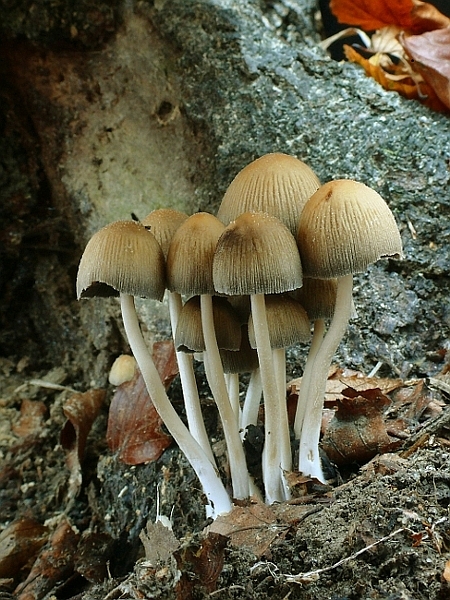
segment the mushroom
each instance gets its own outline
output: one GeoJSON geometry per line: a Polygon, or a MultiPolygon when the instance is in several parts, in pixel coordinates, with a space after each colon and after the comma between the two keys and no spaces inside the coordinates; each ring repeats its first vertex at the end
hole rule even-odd
{"type": "Polygon", "coordinates": [[[203,357],[206,376],[219,411],[228,450],[228,454],[233,491],[233,497],[237,499],[245,499],[249,497],[249,480],[244,451],[240,438],[238,428],[228,394],[214,327],[212,296],[215,292],[213,284],[212,264],[216,243],[224,228],[223,224],[214,216],[204,211],[191,216],[176,230],[169,248],[167,260],[167,287],[171,290],[188,296],[200,295],[201,314],[205,351],[203,357]]]}
{"type": "MultiPolygon", "coordinates": [[[[259,371],[259,366],[257,353],[255,349],[251,348],[248,337],[248,329],[247,325],[241,325],[241,342],[238,351],[223,349],[220,350],[221,357],[225,375],[227,378],[227,385],[231,402],[237,418],[241,432],[241,437],[243,437],[243,431],[250,423],[248,420],[248,411],[250,407],[244,403],[243,409],[241,412],[239,396],[239,374],[248,373],[252,375],[255,371],[259,371]]],[[[260,388],[259,395],[256,390],[253,391],[256,407],[253,406],[252,419],[255,412],[257,412],[262,391],[260,388]]],[[[256,415],[251,423],[256,425],[256,415]]],[[[246,394],[247,403],[250,396],[246,394]]],[[[247,389],[249,392],[250,384],[247,389]]]]}
{"type": "Polygon", "coordinates": [[[313,328],[313,334],[308,354],[303,373],[294,422],[294,430],[296,438],[300,438],[308,394],[309,382],[312,375],[314,360],[325,333],[325,320],[332,319],[336,299],[337,279],[315,279],[304,276],[302,287],[292,293],[293,297],[304,307],[310,319],[314,323],[313,328]]]}
{"type": "MultiPolygon", "coordinates": [[[[269,333],[270,342],[274,359],[275,371],[278,383],[280,398],[281,402],[285,399],[286,393],[286,353],[285,349],[295,344],[302,342],[307,342],[311,337],[309,319],[304,307],[289,294],[266,295],[265,302],[269,333]]],[[[249,324],[249,337],[251,346],[255,349],[256,343],[252,318],[250,315],[249,324]]]]}
{"type": "MultiPolygon", "coordinates": [[[[241,342],[241,329],[238,317],[231,305],[224,297],[213,296],[213,316],[215,332],[230,401],[238,420],[239,412],[239,398],[230,392],[230,386],[236,382],[230,383],[229,373],[224,367],[222,358],[224,353],[236,354],[240,348],[241,342]]],[[[200,297],[194,296],[186,302],[181,310],[175,337],[176,348],[189,353],[202,353],[206,350],[204,340],[201,316],[200,297]]]]}
{"type": "MultiPolygon", "coordinates": [[[[216,464],[204,423],[193,364],[193,357],[183,352],[176,351],[176,355],[183,393],[186,415],[189,428],[193,436],[199,443],[213,464],[216,464]]],[[[150,228],[161,248],[166,259],[173,236],[180,226],[189,217],[184,213],[168,208],[162,208],[151,211],[142,221],[143,225],[150,228]]],[[[175,335],[182,304],[181,295],[174,291],[166,290],[173,338],[175,335]]]]}
{"type": "Polygon", "coordinates": [[[141,222],[145,227],[149,227],[159,244],[163,252],[165,259],[167,259],[168,250],[173,236],[178,228],[188,217],[185,213],[169,208],[159,208],[161,209],[156,209],[149,213],[141,222]]]}
{"type": "Polygon", "coordinates": [[[271,503],[289,498],[289,491],[282,471],[289,471],[291,467],[291,454],[287,416],[286,402],[281,402],[276,380],[265,307],[265,294],[273,294],[295,289],[302,284],[302,272],[299,254],[294,238],[287,227],[276,218],[265,213],[256,213],[248,212],[239,216],[227,226],[218,241],[214,256],[213,269],[214,286],[217,292],[229,295],[250,295],[252,318],[261,373],[265,408],[265,440],[264,478],[266,501],[271,503]]]}
{"type": "Polygon", "coordinates": [[[168,398],[141,332],[134,302],[134,296],[149,297],[161,300],[164,292],[164,258],[161,248],[153,235],[142,224],[131,221],[118,221],[108,225],[96,233],[87,244],[79,265],[77,280],[77,298],[89,298],[95,296],[119,296],[125,330],[129,343],[155,407],[171,434],[198,476],[211,508],[210,513],[214,516],[231,511],[231,501],[213,465],[177,414],[168,398]]]}
{"type": "Polygon", "coordinates": [[[334,353],[345,332],[352,310],[353,274],[364,271],[372,263],[384,257],[402,258],[402,245],[400,235],[392,213],[386,203],[377,192],[361,183],[350,180],[335,180],[324,185],[307,201],[300,218],[297,238],[305,277],[329,279],[337,278],[336,300],[333,318],[314,359],[300,441],[299,458],[299,469],[303,474],[325,481],[318,451],[322,410],[328,371],[334,353]]]}
{"type": "Polygon", "coordinates": [[[294,236],[296,235],[299,216],[306,201],[320,187],[320,181],[310,167],[296,157],[281,153],[269,153],[255,160],[242,169],[236,176],[229,186],[223,198],[217,214],[218,218],[227,225],[241,214],[247,212],[265,212],[276,217],[286,225],[294,236]]]}

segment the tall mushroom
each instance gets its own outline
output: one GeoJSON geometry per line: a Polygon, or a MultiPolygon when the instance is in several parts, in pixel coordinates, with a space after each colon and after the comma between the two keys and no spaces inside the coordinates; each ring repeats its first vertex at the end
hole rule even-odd
{"type": "Polygon", "coordinates": [[[306,407],[310,379],[313,373],[314,361],[316,355],[325,334],[325,321],[331,319],[333,315],[336,298],[337,279],[315,279],[304,276],[302,287],[292,293],[295,298],[305,309],[310,319],[313,323],[313,334],[307,358],[305,363],[297,405],[294,424],[294,430],[296,438],[300,438],[306,407]]]}
{"type": "Polygon", "coordinates": [[[77,298],[89,298],[95,296],[120,296],[123,321],[129,343],[155,407],[176,442],[196,472],[211,507],[211,515],[216,516],[231,510],[231,501],[213,465],[181,420],[168,398],[141,332],[134,302],[134,296],[149,297],[161,300],[165,290],[164,257],[160,247],[154,236],[141,224],[131,221],[118,221],[108,225],[96,233],[87,244],[79,265],[77,280],[77,298]]]}
{"type": "Polygon", "coordinates": [[[386,203],[377,192],[361,183],[350,180],[335,180],[324,185],[307,201],[300,218],[297,238],[305,276],[326,279],[337,278],[336,303],[332,320],[314,360],[308,393],[308,399],[300,438],[299,469],[305,474],[324,481],[318,450],[322,409],[328,371],[334,353],[345,332],[352,310],[353,274],[365,271],[368,265],[384,257],[402,258],[402,245],[400,235],[393,215],[386,203]]]}
{"type": "Polygon", "coordinates": [[[171,290],[187,296],[199,295],[200,299],[203,334],[205,346],[204,359],[205,371],[213,396],[218,408],[227,445],[233,491],[233,497],[237,499],[245,499],[249,497],[249,479],[243,447],[239,435],[239,431],[228,394],[214,327],[212,296],[215,292],[213,284],[212,269],[213,257],[217,242],[224,228],[223,224],[214,216],[204,211],[191,216],[176,230],[169,248],[167,260],[167,287],[171,290]]]}
{"type": "Polygon", "coordinates": [[[270,503],[287,499],[289,495],[283,472],[291,469],[291,454],[286,403],[281,401],[276,379],[265,307],[265,294],[279,293],[300,287],[302,282],[302,271],[299,254],[294,238],[286,226],[276,218],[265,213],[256,213],[248,212],[239,216],[227,226],[218,241],[214,257],[213,268],[214,285],[216,290],[227,295],[250,295],[252,319],[262,380],[266,419],[265,423],[264,478],[266,501],[270,503]]]}
{"type": "MultiPolygon", "coordinates": [[[[176,350],[176,354],[183,394],[188,425],[193,436],[199,443],[214,465],[215,461],[211,448],[203,418],[193,364],[193,357],[183,352],[176,350]]],[[[142,220],[142,224],[150,229],[160,245],[166,260],[172,239],[176,231],[189,216],[177,210],[166,208],[160,208],[151,212],[142,220]]],[[[165,290],[168,302],[170,319],[173,337],[175,337],[179,317],[182,305],[181,295],[176,291],[165,290]]]]}

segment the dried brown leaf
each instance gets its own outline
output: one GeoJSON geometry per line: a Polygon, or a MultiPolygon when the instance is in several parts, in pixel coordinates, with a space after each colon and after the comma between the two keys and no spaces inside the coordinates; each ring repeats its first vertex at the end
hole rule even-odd
{"type": "MultiPolygon", "coordinates": [[[[165,433],[162,428],[162,422],[151,400],[140,372],[137,370],[133,379],[118,386],[111,403],[109,414],[107,433],[108,446],[112,452],[117,452],[120,460],[127,464],[134,465],[157,460],[165,449],[171,444],[172,438],[165,433]]],[[[153,348],[153,359],[162,381],[166,388],[168,387],[178,372],[178,368],[173,343],[170,341],[156,342],[153,348]]]]}
{"type": "Polygon", "coordinates": [[[15,591],[15,598],[18,600],[39,600],[45,596],[55,585],[58,581],[65,580],[73,571],[74,561],[76,553],[79,536],[72,528],[68,522],[64,520],[57,528],[51,537],[47,545],[42,550],[35,562],[27,578],[15,591]]]}
{"type": "Polygon", "coordinates": [[[408,55],[414,62],[414,68],[433,89],[440,100],[447,108],[450,108],[450,19],[449,25],[444,28],[426,32],[419,35],[406,35],[401,37],[401,42],[408,55]]]}
{"type": "Polygon", "coordinates": [[[422,75],[417,71],[414,81],[412,77],[414,74],[412,70],[404,70],[403,65],[394,66],[389,73],[380,62],[377,62],[377,56],[375,55],[368,59],[363,56],[352,47],[345,45],[344,50],[347,59],[358,64],[363,67],[367,75],[375,79],[382,87],[388,91],[394,91],[409,99],[414,99],[419,101],[430,108],[437,111],[445,111],[446,107],[430,84],[422,79],[422,75]]]}
{"type": "Polygon", "coordinates": [[[88,530],[84,532],[78,544],[76,556],[74,562],[74,569],[87,580],[91,582],[96,583],[103,581],[108,577],[108,564],[113,556],[114,540],[106,533],[93,532],[88,530]]]}
{"type": "Polygon", "coordinates": [[[414,33],[421,33],[449,26],[450,24],[450,19],[444,15],[433,5],[429,3],[417,0],[413,0],[413,7],[411,13],[412,24],[410,28],[414,33]]]}
{"type": "Polygon", "coordinates": [[[28,563],[30,568],[40,550],[47,540],[49,533],[48,528],[42,525],[33,519],[29,518],[22,518],[11,523],[0,533],[0,577],[11,577],[16,576],[28,563]]]}
{"type": "Polygon", "coordinates": [[[382,412],[389,399],[378,390],[366,390],[363,395],[359,395],[349,398],[343,398],[338,404],[338,409],[329,424],[322,441],[322,447],[330,459],[339,466],[353,463],[364,464],[379,453],[387,452],[393,449],[395,443],[388,435],[382,412]]]}
{"type": "Polygon", "coordinates": [[[154,523],[150,521],[147,522],[146,529],[141,531],[140,538],[144,546],[146,560],[153,566],[169,563],[170,559],[179,546],[179,542],[172,530],[167,527],[159,520],[154,523]]]}
{"type": "Polygon", "coordinates": [[[175,552],[174,555],[176,559],[178,568],[182,572],[176,589],[177,595],[177,600],[191,600],[194,589],[201,587],[208,593],[213,592],[216,588],[217,581],[222,571],[224,560],[224,551],[228,541],[228,538],[217,533],[208,533],[206,537],[199,543],[191,542],[175,552]]]}
{"type": "Polygon", "coordinates": [[[62,446],[66,451],[66,463],[70,472],[69,487],[68,498],[73,498],[78,492],[81,484],[82,476],[81,463],[84,455],[87,439],[93,423],[98,415],[105,398],[106,392],[102,389],[94,389],[83,393],[73,394],[63,406],[63,411],[67,419],[60,433],[60,441],[62,446]]]}
{"type": "Polygon", "coordinates": [[[450,583],[450,560],[447,560],[444,568],[443,575],[443,579],[448,583],[450,583]]]}

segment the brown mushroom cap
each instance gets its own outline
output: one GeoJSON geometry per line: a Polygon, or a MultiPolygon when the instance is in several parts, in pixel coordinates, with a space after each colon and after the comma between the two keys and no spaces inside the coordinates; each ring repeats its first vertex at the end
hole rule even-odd
{"type": "Polygon", "coordinates": [[[318,319],[330,319],[333,317],[336,300],[337,284],[337,279],[315,279],[304,276],[302,287],[291,292],[292,296],[303,306],[307,313],[310,320],[314,321],[318,319]]]}
{"type": "Polygon", "coordinates": [[[368,265],[383,257],[402,258],[402,244],[398,228],[392,213],[386,203],[378,193],[364,184],[350,180],[336,180],[325,184],[306,203],[300,218],[297,237],[305,277],[332,278],[365,271],[368,265]]]}
{"type": "Polygon", "coordinates": [[[262,213],[247,212],[241,215],[226,227],[219,239],[214,257],[213,268],[214,285],[217,292],[232,295],[266,294],[279,293],[300,287],[302,283],[302,269],[299,255],[295,240],[288,228],[275,217],[262,213]]]}
{"type": "Polygon", "coordinates": [[[94,234],[88,243],[80,261],[77,278],[77,298],[87,298],[95,296],[117,296],[122,293],[140,297],[148,297],[161,300],[165,290],[164,257],[161,249],[153,234],[141,224],[134,221],[117,221],[106,226],[94,234]]]}
{"type": "MultiPolygon", "coordinates": [[[[272,348],[286,348],[297,343],[308,341],[311,337],[309,317],[302,305],[290,296],[286,294],[265,295],[265,303],[270,342],[272,348]]],[[[256,342],[254,332],[252,316],[250,316],[248,328],[250,344],[252,348],[256,348],[256,342]]]]}
{"type": "Polygon", "coordinates": [[[296,235],[298,220],[304,205],[308,199],[320,186],[320,181],[312,170],[303,162],[295,157],[280,153],[272,153],[263,156],[250,163],[238,173],[227,189],[217,214],[218,218],[226,225],[237,218],[240,214],[247,212],[265,212],[278,218],[289,228],[293,235],[296,235]]]}
{"type": "MultiPolygon", "coordinates": [[[[179,316],[175,336],[175,346],[177,350],[190,353],[206,351],[202,326],[200,300],[200,296],[193,296],[184,304],[179,316]]],[[[213,297],[213,314],[214,326],[217,338],[217,344],[219,348],[234,351],[239,350],[241,343],[241,329],[239,320],[231,305],[225,298],[217,297],[213,297]]]]}
{"type": "Polygon", "coordinates": [[[247,325],[241,325],[241,344],[239,350],[233,351],[220,349],[220,354],[223,366],[224,373],[247,373],[256,370],[259,366],[257,351],[250,346],[248,335],[248,329],[247,325]]]}
{"type": "Polygon", "coordinates": [[[176,231],[172,239],[167,256],[167,286],[169,290],[190,296],[204,294],[214,294],[214,290],[212,274],[212,267],[213,257],[217,242],[225,226],[214,216],[204,211],[193,215],[183,222],[176,231]]]}
{"type": "Polygon", "coordinates": [[[148,226],[160,245],[165,258],[167,258],[168,250],[173,236],[178,228],[188,217],[185,213],[169,208],[160,208],[162,209],[157,209],[148,214],[141,222],[144,226],[148,226]]]}

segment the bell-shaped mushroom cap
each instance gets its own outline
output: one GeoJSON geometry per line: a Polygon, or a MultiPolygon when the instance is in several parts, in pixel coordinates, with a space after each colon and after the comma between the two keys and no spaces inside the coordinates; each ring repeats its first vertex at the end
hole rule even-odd
{"type": "Polygon", "coordinates": [[[376,191],[361,183],[350,180],[335,180],[324,185],[307,201],[300,218],[297,237],[305,277],[333,278],[364,271],[372,263],[383,257],[402,258],[402,244],[398,228],[392,213],[386,203],[376,191]]]}
{"type": "Polygon", "coordinates": [[[80,261],[77,278],[77,298],[87,298],[95,296],[117,296],[122,293],[140,297],[146,297],[162,300],[165,289],[165,271],[164,257],[161,249],[153,234],[141,224],[134,221],[117,221],[106,226],[94,234],[88,243],[80,261]]]}
{"type": "MultiPolygon", "coordinates": [[[[175,346],[178,351],[188,352],[202,352],[206,350],[203,334],[200,301],[200,296],[193,296],[182,307],[178,320],[175,336],[175,346]]],[[[232,351],[236,351],[240,348],[241,340],[241,329],[239,320],[231,305],[225,298],[217,297],[213,297],[213,316],[218,348],[232,351]]]]}
{"type": "Polygon", "coordinates": [[[172,238],[167,257],[167,286],[169,290],[187,295],[214,294],[212,271],[212,263],[217,241],[224,229],[224,225],[214,216],[205,212],[200,212],[189,217],[177,230],[172,238]]]}
{"type": "Polygon", "coordinates": [[[292,290],[302,285],[302,269],[298,249],[294,238],[287,227],[276,218],[267,214],[246,212],[226,227],[217,244],[213,265],[214,286],[217,292],[229,295],[269,294],[292,290]]]}
{"type": "Polygon", "coordinates": [[[149,227],[151,231],[160,245],[165,258],[167,258],[168,250],[174,234],[178,227],[189,217],[185,213],[169,208],[160,208],[162,209],[157,209],[148,214],[141,222],[144,226],[149,227]]]}
{"type": "Polygon", "coordinates": [[[295,237],[299,218],[304,205],[309,198],[320,186],[320,181],[310,167],[295,157],[280,153],[272,153],[263,156],[252,162],[239,172],[226,191],[217,214],[218,218],[226,225],[237,218],[240,214],[247,212],[265,212],[278,218],[288,227],[295,237]]]}
{"type": "MultiPolygon", "coordinates": [[[[310,320],[303,306],[290,296],[286,294],[265,295],[265,304],[270,342],[271,348],[286,348],[300,342],[305,342],[309,340],[311,336],[310,327],[310,320]]],[[[248,328],[250,344],[252,348],[257,348],[254,331],[252,315],[250,316],[248,328]]]]}
{"type": "Polygon", "coordinates": [[[247,325],[241,325],[241,345],[238,351],[220,350],[220,354],[224,372],[227,373],[248,373],[256,370],[259,366],[258,355],[256,350],[250,346],[248,335],[248,329],[247,325]]]}
{"type": "Polygon", "coordinates": [[[333,317],[336,300],[337,284],[337,279],[316,279],[304,277],[302,287],[292,292],[292,297],[296,299],[305,309],[310,320],[314,321],[318,319],[330,319],[333,317]]]}

